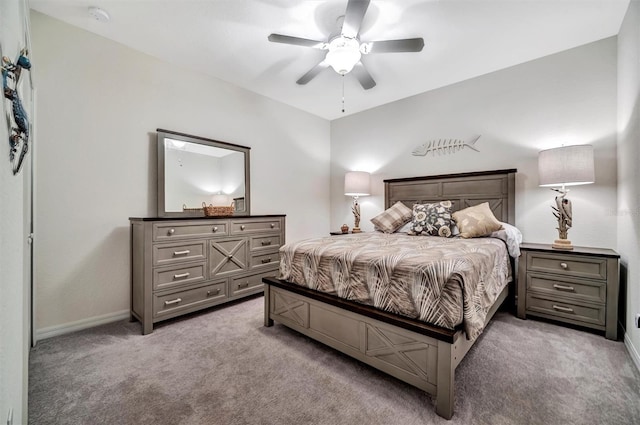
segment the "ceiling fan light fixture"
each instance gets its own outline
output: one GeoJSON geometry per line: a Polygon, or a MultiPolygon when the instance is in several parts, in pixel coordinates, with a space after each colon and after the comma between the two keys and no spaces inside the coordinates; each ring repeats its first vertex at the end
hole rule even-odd
{"type": "Polygon", "coordinates": [[[344,75],[351,71],[355,65],[360,61],[361,55],[359,42],[355,39],[341,36],[334,39],[329,43],[328,48],[329,51],[326,56],[325,61],[327,63],[339,74],[344,75]]]}

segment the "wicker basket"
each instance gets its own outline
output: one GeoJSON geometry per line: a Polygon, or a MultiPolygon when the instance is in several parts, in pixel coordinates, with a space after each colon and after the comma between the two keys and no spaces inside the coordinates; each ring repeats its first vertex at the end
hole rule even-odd
{"type": "Polygon", "coordinates": [[[203,210],[203,208],[202,207],[196,208],[190,208],[185,205],[187,204],[183,204],[183,212],[189,212],[193,213],[198,212],[202,212],[203,210]]]}
{"type": "Polygon", "coordinates": [[[213,216],[229,216],[233,215],[234,211],[234,203],[232,202],[230,206],[215,206],[211,205],[207,206],[203,201],[203,207],[204,215],[208,217],[213,216]]]}

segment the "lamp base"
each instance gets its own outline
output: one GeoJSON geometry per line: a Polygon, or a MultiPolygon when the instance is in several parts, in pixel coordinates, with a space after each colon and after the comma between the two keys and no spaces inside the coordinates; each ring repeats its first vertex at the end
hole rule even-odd
{"type": "Polygon", "coordinates": [[[563,250],[573,250],[573,245],[572,245],[570,240],[564,239],[556,239],[552,245],[553,250],[554,249],[563,250]]]}
{"type": "Polygon", "coordinates": [[[358,227],[353,227],[351,232],[354,233],[361,233],[361,229],[358,227]]]}

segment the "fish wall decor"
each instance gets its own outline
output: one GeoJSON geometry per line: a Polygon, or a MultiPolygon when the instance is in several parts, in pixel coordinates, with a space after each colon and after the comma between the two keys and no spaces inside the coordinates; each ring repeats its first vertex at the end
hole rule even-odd
{"type": "Polygon", "coordinates": [[[430,152],[434,157],[437,153],[439,155],[456,153],[466,148],[479,152],[479,151],[474,145],[481,136],[479,135],[468,142],[458,139],[441,139],[429,141],[417,147],[412,151],[412,155],[417,156],[425,156],[430,152]]]}

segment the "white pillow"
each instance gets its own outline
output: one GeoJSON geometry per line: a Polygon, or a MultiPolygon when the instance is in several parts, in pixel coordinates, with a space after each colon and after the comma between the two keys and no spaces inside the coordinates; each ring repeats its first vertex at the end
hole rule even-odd
{"type": "Polygon", "coordinates": [[[403,225],[400,229],[396,230],[396,233],[407,233],[410,231],[412,223],[412,221],[409,221],[403,225]]]}
{"type": "Polygon", "coordinates": [[[516,258],[520,256],[520,250],[519,246],[523,239],[521,231],[514,226],[508,223],[501,222],[502,226],[502,229],[492,233],[489,237],[496,237],[505,240],[508,250],[510,256],[516,258]],[[500,237],[502,233],[504,237],[500,237]]]}

